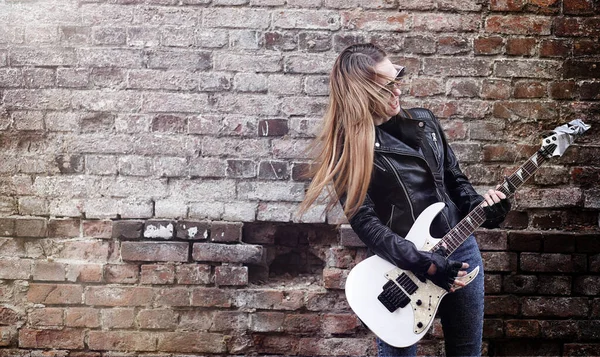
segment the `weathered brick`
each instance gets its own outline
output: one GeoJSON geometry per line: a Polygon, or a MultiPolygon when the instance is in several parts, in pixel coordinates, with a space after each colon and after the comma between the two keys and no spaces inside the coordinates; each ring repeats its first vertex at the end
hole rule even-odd
{"type": "Polygon", "coordinates": [[[227,170],[226,168],[227,177],[234,178],[251,178],[256,177],[256,163],[252,160],[242,160],[236,159],[234,160],[227,160],[227,170]]]}
{"type": "Polygon", "coordinates": [[[169,287],[164,289],[159,290],[158,294],[156,298],[156,305],[161,306],[183,307],[191,305],[190,292],[188,287],[169,287]]]}
{"type": "Polygon", "coordinates": [[[329,313],[324,315],[321,322],[322,326],[322,331],[327,334],[350,334],[355,333],[357,329],[361,327],[361,323],[359,319],[355,315],[351,314],[343,314],[329,313]]]}
{"type": "Polygon", "coordinates": [[[99,310],[91,308],[79,308],[73,307],[65,310],[65,325],[68,327],[72,327],[95,328],[100,327],[100,319],[99,310]]]}
{"type": "Polygon", "coordinates": [[[32,270],[33,279],[37,281],[64,281],[66,276],[65,265],[62,263],[53,262],[45,261],[36,261],[33,266],[33,272],[32,270]]]}
{"type": "Polygon", "coordinates": [[[426,58],[424,61],[424,73],[427,75],[463,76],[488,76],[492,73],[491,62],[488,60],[476,58],[477,59],[454,58],[426,58]]]}
{"type": "Polygon", "coordinates": [[[242,233],[243,223],[229,222],[212,222],[210,230],[210,240],[216,242],[241,242],[242,238],[242,233]]]}
{"type": "Polygon", "coordinates": [[[53,304],[81,304],[83,293],[83,287],[78,285],[67,285],[45,284],[36,284],[30,284],[27,294],[27,300],[34,303],[53,304]]]}
{"type": "Polygon", "coordinates": [[[8,258],[0,260],[0,279],[24,279],[26,280],[30,278],[32,273],[32,260],[18,259],[11,259],[8,258]]]}
{"type": "Polygon", "coordinates": [[[196,288],[191,291],[191,306],[208,307],[231,307],[233,302],[233,298],[234,298],[228,290],[215,288],[196,288]]]}
{"type": "Polygon", "coordinates": [[[143,284],[172,284],[175,280],[175,266],[170,264],[154,264],[150,265],[141,265],[141,275],[140,282],[143,284]]]}
{"type": "Polygon", "coordinates": [[[600,78],[600,62],[596,61],[567,60],[563,65],[563,69],[564,73],[562,77],[567,78],[597,79],[600,78]]]}
{"type": "Polygon", "coordinates": [[[485,315],[503,315],[514,316],[519,314],[521,304],[520,299],[515,296],[511,295],[501,295],[497,296],[485,296],[485,315]]]}
{"type": "Polygon", "coordinates": [[[174,311],[169,309],[152,309],[148,310],[142,310],[138,313],[137,317],[137,321],[141,329],[174,329],[177,325],[178,318],[178,314],[174,311]]]}
{"type": "Polygon", "coordinates": [[[370,339],[366,338],[358,338],[347,338],[303,338],[299,341],[298,348],[298,354],[301,355],[338,355],[337,354],[349,356],[363,356],[373,354],[369,350],[370,339]]]}
{"type": "Polygon", "coordinates": [[[296,310],[301,309],[304,305],[304,291],[289,290],[285,291],[273,289],[246,289],[244,290],[237,290],[241,293],[235,295],[233,303],[236,307],[243,308],[282,310],[296,310]]]}
{"type": "Polygon", "coordinates": [[[84,349],[84,330],[73,329],[55,330],[37,330],[28,328],[24,328],[19,331],[19,347],[26,348],[41,348],[74,349],[84,349]]]}
{"type": "Polygon", "coordinates": [[[587,260],[585,255],[571,254],[554,254],[532,253],[522,253],[520,259],[520,267],[523,271],[538,272],[582,272],[586,270],[587,260]]]}
{"type": "Polygon", "coordinates": [[[535,338],[540,336],[540,325],[539,321],[535,320],[509,320],[505,322],[505,333],[507,337],[516,338],[535,338]]]}
{"type": "Polygon", "coordinates": [[[104,266],[104,278],[107,283],[137,283],[139,280],[139,266],[135,265],[123,264],[109,264],[104,266]]]}
{"type": "Polygon", "coordinates": [[[517,267],[517,254],[508,252],[482,252],[482,257],[484,261],[485,269],[487,271],[515,271],[517,267]]]}
{"type": "Polygon", "coordinates": [[[97,283],[102,282],[103,278],[103,264],[66,264],[66,280],[72,282],[78,282],[97,283]]]}
{"type": "Polygon", "coordinates": [[[281,312],[257,312],[250,315],[250,323],[249,330],[256,332],[278,332],[282,331],[284,322],[285,314],[281,312]]]}
{"type": "Polygon", "coordinates": [[[34,327],[53,326],[63,326],[63,321],[64,309],[60,308],[39,308],[33,310],[29,312],[28,318],[30,326],[34,327]]]}
{"type": "Polygon", "coordinates": [[[112,237],[122,239],[132,239],[141,238],[144,226],[144,222],[140,221],[114,221],[112,228],[112,237]]]}
{"type": "Polygon", "coordinates": [[[21,237],[43,237],[47,236],[47,221],[44,219],[40,219],[32,218],[30,219],[19,219],[15,220],[15,232],[16,236],[21,237]]]}
{"type": "Polygon", "coordinates": [[[135,312],[133,308],[113,308],[109,309],[101,309],[101,319],[103,327],[109,329],[125,329],[133,327],[135,320],[135,312]]]}
{"type": "Polygon", "coordinates": [[[539,53],[540,57],[567,57],[571,50],[571,46],[569,42],[565,40],[555,39],[551,39],[547,40],[542,40],[540,44],[539,53]]]}
{"type": "Polygon", "coordinates": [[[188,243],[172,242],[123,242],[121,245],[121,256],[123,260],[138,261],[167,261],[186,262],[188,259],[188,243]]]}
{"type": "Polygon", "coordinates": [[[574,289],[575,293],[590,296],[598,296],[600,289],[600,281],[598,276],[580,276],[575,279],[574,289]]]}
{"type": "Polygon", "coordinates": [[[494,66],[494,73],[499,77],[520,77],[529,78],[552,79],[557,77],[558,73],[560,73],[558,63],[554,61],[544,60],[533,60],[529,61],[515,60],[497,60],[494,66]]]}
{"type": "Polygon", "coordinates": [[[152,304],[156,291],[148,287],[120,287],[98,286],[91,286],[86,289],[85,294],[85,305],[104,306],[148,306],[152,304]]]}
{"type": "Polygon", "coordinates": [[[211,280],[211,268],[209,265],[195,264],[185,264],[181,265],[177,265],[175,268],[175,276],[177,284],[209,284],[211,280]]]}
{"type": "Polygon", "coordinates": [[[469,14],[435,13],[417,13],[414,17],[414,29],[423,31],[442,32],[472,32],[477,30],[481,25],[481,16],[469,14]]]}
{"type": "Polygon", "coordinates": [[[546,84],[541,82],[533,81],[520,81],[515,84],[514,93],[514,98],[539,98],[546,97],[547,93],[546,84]]]}
{"type": "Polygon", "coordinates": [[[288,180],[290,176],[289,169],[289,164],[285,161],[270,160],[268,161],[260,161],[258,169],[258,179],[279,180],[288,180]]]}
{"type": "Polygon", "coordinates": [[[206,243],[195,243],[193,246],[192,256],[195,261],[205,261],[226,262],[235,263],[258,264],[263,263],[264,256],[263,247],[256,245],[242,245],[238,244],[232,245],[228,244],[206,243]]]}
{"type": "Polygon", "coordinates": [[[157,339],[154,334],[144,332],[128,331],[88,331],[88,345],[90,349],[95,350],[124,351],[156,351],[156,343],[157,339]]]}
{"type": "Polygon", "coordinates": [[[589,305],[587,302],[587,298],[561,297],[529,297],[522,300],[522,313],[524,316],[539,317],[582,317],[587,316],[589,309],[589,305]]]}
{"type": "Polygon", "coordinates": [[[188,352],[211,353],[223,353],[227,350],[225,341],[225,336],[219,334],[202,332],[166,332],[158,335],[158,351],[175,352],[188,352]]]}
{"type": "Polygon", "coordinates": [[[248,267],[242,266],[235,266],[223,265],[215,268],[215,283],[219,286],[243,286],[248,284],[248,267]]]}

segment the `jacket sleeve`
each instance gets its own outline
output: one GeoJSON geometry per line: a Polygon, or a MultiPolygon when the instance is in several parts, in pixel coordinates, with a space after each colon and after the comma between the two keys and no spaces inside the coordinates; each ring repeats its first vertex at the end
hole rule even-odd
{"type": "MultiPolygon", "coordinates": [[[[418,274],[424,274],[432,264],[431,253],[419,251],[414,244],[395,233],[380,220],[374,209],[374,204],[368,194],[358,210],[349,220],[351,226],[360,239],[377,255],[402,269],[411,271],[418,274]]],[[[340,201],[344,203],[343,197],[340,201]]]]}

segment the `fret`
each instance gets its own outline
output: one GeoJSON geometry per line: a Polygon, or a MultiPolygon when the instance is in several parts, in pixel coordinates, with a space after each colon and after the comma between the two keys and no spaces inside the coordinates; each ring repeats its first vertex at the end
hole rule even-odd
{"type": "MultiPolygon", "coordinates": [[[[443,237],[439,244],[445,243],[448,248],[450,254],[460,246],[486,219],[484,208],[480,205],[474,209],[449,232],[443,237]]],[[[522,165],[512,174],[505,178],[504,182],[499,186],[498,190],[502,192],[508,197],[512,196],[517,189],[533,176],[541,164],[542,164],[548,159],[538,151],[522,165]]]]}

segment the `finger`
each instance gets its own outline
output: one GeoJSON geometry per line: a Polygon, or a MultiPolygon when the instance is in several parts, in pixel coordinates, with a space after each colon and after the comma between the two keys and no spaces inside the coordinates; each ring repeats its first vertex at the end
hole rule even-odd
{"type": "Polygon", "coordinates": [[[506,199],[507,197],[504,193],[500,191],[496,191],[497,196],[501,199],[506,199]]]}
{"type": "Polygon", "coordinates": [[[483,195],[485,202],[483,206],[490,206],[494,204],[494,203],[492,199],[488,193],[487,193],[483,195]]]}
{"type": "Polygon", "coordinates": [[[493,202],[492,204],[498,203],[500,200],[500,199],[497,194],[497,191],[489,189],[488,193],[493,202]]]}
{"type": "Polygon", "coordinates": [[[466,283],[462,281],[458,280],[455,280],[454,282],[454,286],[462,287],[466,286],[466,283]]]}
{"type": "Polygon", "coordinates": [[[457,277],[463,277],[467,275],[467,272],[465,271],[459,271],[457,277]]]}
{"type": "Polygon", "coordinates": [[[467,263],[465,263],[463,262],[461,269],[465,269],[469,268],[469,264],[467,263]]]}

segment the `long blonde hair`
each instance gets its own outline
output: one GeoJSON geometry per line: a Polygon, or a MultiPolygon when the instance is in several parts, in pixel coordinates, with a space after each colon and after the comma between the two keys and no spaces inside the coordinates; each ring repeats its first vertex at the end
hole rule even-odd
{"type": "Polygon", "coordinates": [[[372,44],[350,45],[340,53],[331,71],[329,87],[330,91],[329,100],[321,131],[311,147],[316,153],[310,174],[312,179],[299,210],[300,215],[306,212],[311,205],[317,201],[322,192],[326,190],[327,210],[333,208],[340,197],[345,197],[344,212],[348,218],[353,216],[365,199],[370,182],[373,168],[375,133],[374,118],[385,116],[385,109],[390,99],[382,85],[375,80],[382,76],[376,72],[374,67],[386,58],[386,52],[372,44]]]}

